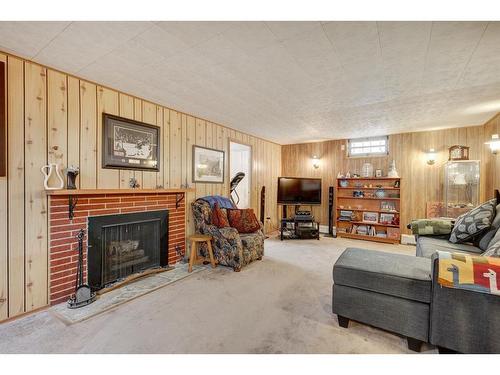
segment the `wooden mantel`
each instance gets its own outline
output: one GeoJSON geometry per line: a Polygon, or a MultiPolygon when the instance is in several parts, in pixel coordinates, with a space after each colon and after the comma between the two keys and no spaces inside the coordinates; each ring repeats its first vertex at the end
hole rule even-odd
{"type": "Polygon", "coordinates": [[[174,188],[172,189],[72,189],[50,190],[46,191],[47,195],[54,196],[72,196],[76,195],[80,196],[89,195],[120,194],[169,194],[167,193],[175,194],[193,192],[196,190],[193,188],[174,188]]]}

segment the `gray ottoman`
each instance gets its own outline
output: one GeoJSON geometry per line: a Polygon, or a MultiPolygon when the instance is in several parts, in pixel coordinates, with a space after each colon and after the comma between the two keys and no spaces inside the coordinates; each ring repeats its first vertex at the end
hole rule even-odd
{"type": "Polygon", "coordinates": [[[431,259],[355,248],[347,248],[339,258],[333,268],[333,289],[332,310],[338,317],[338,322],[341,327],[347,328],[350,319],[402,335],[407,337],[409,350],[420,351],[422,342],[428,342],[429,334],[429,319],[431,295],[431,259]]]}

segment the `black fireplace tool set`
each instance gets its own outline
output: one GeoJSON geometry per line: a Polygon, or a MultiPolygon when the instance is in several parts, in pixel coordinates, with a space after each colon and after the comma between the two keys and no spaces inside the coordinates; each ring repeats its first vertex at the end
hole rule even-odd
{"type": "Polygon", "coordinates": [[[84,283],[83,268],[83,247],[84,231],[85,230],[81,229],[76,236],[78,240],[78,264],[76,282],[75,288],[75,292],[70,298],[67,303],[69,308],[73,309],[85,306],[95,301],[96,299],[96,293],[92,291],[89,285],[84,283]]]}

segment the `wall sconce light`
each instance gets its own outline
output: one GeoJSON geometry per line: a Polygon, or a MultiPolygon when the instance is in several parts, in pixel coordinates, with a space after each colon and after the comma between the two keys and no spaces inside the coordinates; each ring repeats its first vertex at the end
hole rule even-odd
{"type": "Polygon", "coordinates": [[[313,156],[312,160],[312,164],[315,169],[318,169],[320,165],[320,160],[317,156],[313,156]]]}
{"type": "Polygon", "coordinates": [[[489,142],[485,142],[485,144],[488,144],[493,154],[497,154],[497,153],[500,149],[500,141],[499,134],[494,134],[491,136],[491,140],[489,142]]]}
{"type": "Polygon", "coordinates": [[[436,158],[436,154],[435,149],[431,148],[427,153],[427,163],[428,165],[432,165],[435,164],[436,158]]]}

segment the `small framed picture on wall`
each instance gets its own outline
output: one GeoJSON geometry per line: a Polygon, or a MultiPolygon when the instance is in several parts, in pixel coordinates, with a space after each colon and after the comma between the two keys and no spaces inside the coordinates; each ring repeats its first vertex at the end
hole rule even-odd
{"type": "Polygon", "coordinates": [[[193,176],[192,178],[194,183],[224,183],[224,159],[225,155],[224,151],[210,148],[193,145],[193,169],[193,176]]]}

